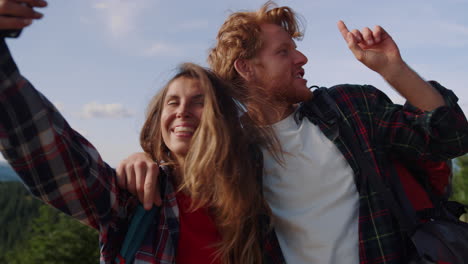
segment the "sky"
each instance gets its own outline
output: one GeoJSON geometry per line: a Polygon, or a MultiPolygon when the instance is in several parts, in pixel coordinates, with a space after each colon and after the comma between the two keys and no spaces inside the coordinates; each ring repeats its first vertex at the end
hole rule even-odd
{"type": "MultiPolygon", "coordinates": [[[[73,128],[85,136],[100,152],[106,162],[113,166],[133,152],[141,151],[139,144],[139,131],[143,123],[146,107],[150,100],[173,74],[177,66],[184,62],[194,62],[207,67],[206,58],[209,50],[215,43],[216,34],[226,17],[234,11],[258,9],[265,1],[254,0],[202,0],[196,1],[168,0],[95,0],[61,1],[49,0],[49,7],[39,10],[46,16],[23,31],[20,38],[7,41],[20,70],[61,112],[73,128]]],[[[277,0],[278,5],[288,5],[300,14],[305,28],[305,35],[302,41],[297,42],[298,47],[308,58],[308,62],[304,67],[308,85],[330,86],[342,83],[371,84],[384,91],[397,103],[405,102],[378,74],[366,68],[353,57],[336,27],[337,20],[344,20],[350,29],[369,27],[379,24],[387,30],[399,46],[403,59],[425,79],[438,81],[458,95],[462,108],[468,114],[468,0],[395,0],[391,1],[359,0],[277,0]]]]}

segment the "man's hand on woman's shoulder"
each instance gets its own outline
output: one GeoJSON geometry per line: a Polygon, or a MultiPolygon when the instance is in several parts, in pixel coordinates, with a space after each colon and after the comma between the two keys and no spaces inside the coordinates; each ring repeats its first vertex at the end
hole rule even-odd
{"type": "Polygon", "coordinates": [[[145,209],[150,210],[153,204],[160,206],[162,202],[158,184],[159,168],[158,164],[152,160],[148,154],[142,152],[140,153],[135,153],[120,162],[117,171],[117,181],[120,188],[125,189],[138,197],[139,201],[143,204],[145,209]]]}

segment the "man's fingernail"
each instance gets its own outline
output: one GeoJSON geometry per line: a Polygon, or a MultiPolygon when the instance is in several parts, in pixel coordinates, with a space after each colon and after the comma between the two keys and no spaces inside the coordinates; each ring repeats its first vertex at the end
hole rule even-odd
{"type": "Polygon", "coordinates": [[[42,18],[43,16],[43,14],[38,12],[35,12],[34,15],[35,18],[42,18]]]}
{"type": "Polygon", "coordinates": [[[24,19],[23,22],[25,25],[30,25],[32,23],[32,19],[24,19]]]}

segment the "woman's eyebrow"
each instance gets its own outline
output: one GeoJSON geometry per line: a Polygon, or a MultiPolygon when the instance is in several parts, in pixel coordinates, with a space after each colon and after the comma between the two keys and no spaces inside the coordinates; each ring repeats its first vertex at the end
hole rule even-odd
{"type": "Polygon", "coordinates": [[[197,99],[203,99],[204,98],[204,94],[198,94],[194,96],[191,98],[196,100],[197,99]]]}
{"type": "Polygon", "coordinates": [[[178,95],[167,95],[165,101],[176,99],[180,98],[179,97],[178,95]]]}

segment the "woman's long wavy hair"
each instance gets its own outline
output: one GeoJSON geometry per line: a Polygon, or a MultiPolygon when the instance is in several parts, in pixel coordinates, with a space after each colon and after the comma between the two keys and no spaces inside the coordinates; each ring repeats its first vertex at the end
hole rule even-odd
{"type": "Polygon", "coordinates": [[[192,210],[206,205],[213,213],[217,227],[223,240],[217,245],[217,255],[223,263],[262,263],[262,256],[259,220],[260,216],[270,213],[263,199],[261,182],[262,168],[257,158],[253,157],[258,143],[259,128],[254,126],[245,118],[241,124],[240,117],[242,108],[238,102],[234,100],[232,95],[233,89],[209,70],[193,64],[183,64],[177,73],[168,83],[152,100],[149,106],[146,119],[140,135],[140,143],[145,152],[150,154],[154,160],[178,167],[181,172],[178,189],[188,194],[192,200],[192,210]],[[204,93],[204,107],[200,123],[191,140],[189,150],[182,166],[170,155],[170,151],[164,143],[161,131],[161,113],[164,106],[164,99],[172,82],[179,78],[192,78],[198,80],[200,86],[204,93]]]}

